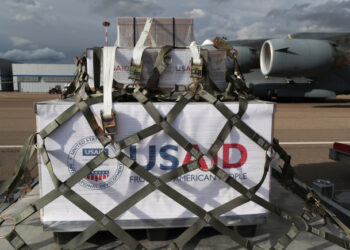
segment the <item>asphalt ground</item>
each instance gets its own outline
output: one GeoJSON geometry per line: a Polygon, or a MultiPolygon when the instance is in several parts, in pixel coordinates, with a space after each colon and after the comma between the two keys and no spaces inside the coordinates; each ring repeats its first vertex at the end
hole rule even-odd
{"type": "MultiPolygon", "coordinates": [[[[20,149],[16,146],[23,145],[25,141],[31,134],[35,132],[35,122],[34,103],[47,100],[59,98],[59,95],[55,95],[32,93],[6,92],[0,92],[0,181],[6,180],[11,177],[15,167],[16,158],[20,149]]],[[[34,169],[33,175],[36,175],[38,169],[34,169]]]]}
{"type": "MultiPolygon", "coordinates": [[[[350,171],[348,166],[328,159],[328,151],[334,141],[350,141],[350,118],[348,114],[350,106],[350,96],[341,96],[335,99],[320,103],[311,102],[305,103],[280,103],[276,104],[274,131],[274,136],[279,139],[281,144],[292,157],[292,164],[296,171],[298,178],[309,184],[317,178],[327,179],[333,181],[336,189],[350,189],[349,175],[350,171]]],[[[16,93],[8,93],[0,92],[0,180],[5,180],[10,177],[14,169],[15,160],[19,150],[18,145],[22,145],[27,137],[35,131],[35,117],[33,103],[57,98],[57,95],[16,93]]],[[[43,232],[38,213],[37,213],[18,226],[17,230],[33,249],[56,249],[55,239],[52,232],[43,232]]],[[[186,245],[183,249],[242,249],[226,236],[222,236],[210,228],[204,229],[186,245]]],[[[285,223],[275,215],[271,214],[266,224],[259,225],[256,236],[250,239],[266,249],[280,237],[288,231],[289,225],[285,223]]],[[[303,201],[292,193],[282,188],[276,181],[272,180],[271,201],[298,216],[303,206],[303,201]]],[[[287,249],[341,249],[326,241],[306,233],[301,233],[287,249]]],[[[80,249],[128,249],[122,243],[114,240],[107,241],[108,235],[104,234],[97,237],[97,244],[93,239],[80,249]],[[105,239],[102,243],[101,238],[105,239]]],[[[7,210],[4,216],[16,214],[27,205],[38,198],[38,186],[34,191],[7,210]]],[[[147,247],[151,248],[162,249],[167,245],[169,241],[151,241],[147,240],[144,232],[130,232],[147,247]]],[[[5,241],[0,239],[0,249],[12,249],[5,241]]],[[[331,226],[322,229],[339,235],[338,229],[331,226]]],[[[36,168],[32,174],[35,175],[36,168]]]]}

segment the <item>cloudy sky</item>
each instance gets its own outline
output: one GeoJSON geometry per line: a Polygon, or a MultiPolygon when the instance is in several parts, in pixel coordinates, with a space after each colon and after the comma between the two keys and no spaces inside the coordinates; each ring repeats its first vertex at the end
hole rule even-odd
{"type": "Polygon", "coordinates": [[[282,0],[191,0],[51,0],[1,0],[0,17],[0,58],[6,58],[21,62],[46,63],[74,63],[74,56],[79,56],[88,47],[104,45],[104,29],[101,24],[103,20],[111,21],[110,34],[110,40],[116,41],[116,17],[131,16],[194,17],[196,40],[200,41],[217,36],[225,36],[230,39],[262,38],[284,36],[290,33],[310,31],[345,32],[350,32],[350,0],[296,0],[292,1],[282,0]]]}

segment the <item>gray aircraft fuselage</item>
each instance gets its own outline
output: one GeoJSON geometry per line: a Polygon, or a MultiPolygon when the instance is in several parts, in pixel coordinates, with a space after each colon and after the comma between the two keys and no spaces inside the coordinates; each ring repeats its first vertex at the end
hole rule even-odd
{"type": "MultiPolygon", "coordinates": [[[[247,85],[257,97],[264,99],[281,98],[322,98],[333,97],[340,94],[350,94],[350,65],[346,65],[336,68],[332,68],[326,71],[321,70],[311,77],[306,76],[290,77],[287,75],[283,75],[278,77],[274,76],[269,76],[267,77],[262,74],[260,69],[252,69],[248,72],[244,73],[245,80],[247,85]]],[[[324,40],[328,41],[344,51],[350,51],[350,33],[297,33],[292,35],[291,34],[292,39],[305,39],[324,40]]],[[[246,40],[228,41],[233,47],[238,46],[246,46],[256,51],[258,55],[264,42],[269,39],[254,39],[250,40],[246,40]]]]}

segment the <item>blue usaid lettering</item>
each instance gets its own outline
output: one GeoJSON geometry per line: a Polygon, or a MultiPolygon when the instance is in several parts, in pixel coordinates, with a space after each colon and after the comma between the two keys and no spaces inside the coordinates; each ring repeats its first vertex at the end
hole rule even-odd
{"type": "MultiPolygon", "coordinates": [[[[107,148],[103,149],[100,143],[95,136],[91,136],[80,139],[76,144],[73,145],[68,154],[67,162],[68,170],[72,175],[86,164],[104,151],[108,155],[109,151],[115,153],[115,149],[111,148],[107,148]]],[[[86,175],[85,178],[78,183],[85,188],[99,190],[108,188],[112,186],[119,178],[122,174],[124,166],[121,163],[115,164],[115,161],[109,159],[104,161],[101,165],[86,175]]]]}
{"type": "MultiPolygon", "coordinates": [[[[247,150],[243,145],[239,144],[223,144],[222,157],[223,161],[222,168],[238,168],[244,165],[247,159],[247,150]],[[232,163],[230,157],[231,155],[229,151],[233,149],[240,151],[240,157],[237,161],[232,163]]],[[[159,164],[160,169],[167,171],[172,170],[179,166],[179,160],[176,156],[176,152],[178,152],[178,146],[168,144],[170,145],[165,145],[159,148],[159,154],[162,159],[168,162],[168,164],[159,164]]],[[[149,145],[148,158],[148,163],[142,166],[147,170],[151,170],[156,164],[156,157],[157,149],[156,145],[149,145]]],[[[133,161],[137,161],[137,149],[135,145],[131,145],[130,148],[130,157],[133,161]]],[[[181,163],[183,165],[188,163],[193,160],[192,156],[187,152],[185,157],[181,163]]],[[[202,169],[208,169],[208,166],[203,157],[199,161],[202,169]]],[[[218,155],[216,154],[214,158],[211,162],[211,164],[218,165],[218,155]]],[[[198,149],[199,149],[198,145],[193,145],[198,149]]]]}
{"type": "MultiPolygon", "coordinates": [[[[95,156],[99,155],[102,151],[103,149],[101,148],[83,148],[82,151],[83,156],[95,156]]],[[[104,150],[107,155],[108,155],[108,152],[109,154],[108,148],[105,148],[104,150]]]]}

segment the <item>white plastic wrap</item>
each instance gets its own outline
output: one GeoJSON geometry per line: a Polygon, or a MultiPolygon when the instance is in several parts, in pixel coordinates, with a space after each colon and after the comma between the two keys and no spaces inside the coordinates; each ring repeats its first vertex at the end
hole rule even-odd
{"type": "MultiPolygon", "coordinates": [[[[150,32],[152,36],[158,47],[166,45],[175,45],[175,47],[182,47],[189,46],[191,42],[195,40],[193,29],[193,18],[162,18],[158,17],[153,19],[153,23],[150,32]]],[[[117,19],[117,46],[129,48],[134,47],[144,27],[147,18],[141,17],[136,17],[135,19],[132,17],[121,17],[117,19]]],[[[145,44],[147,46],[152,46],[150,37],[145,44]]]]}
{"type": "MultiPolygon", "coordinates": [[[[159,87],[165,90],[174,88],[175,84],[180,85],[189,85],[192,81],[191,76],[191,51],[188,49],[176,49],[171,51],[171,62],[160,78],[159,83],[159,87]]],[[[226,68],[225,64],[226,52],[223,50],[208,50],[208,68],[211,79],[216,83],[218,87],[224,90],[226,86],[225,75],[226,68]]],[[[114,73],[114,80],[123,84],[129,84],[133,82],[129,78],[130,62],[132,57],[133,51],[132,49],[125,49],[117,48],[116,53],[116,57],[114,73]]],[[[142,65],[141,84],[145,84],[152,73],[156,59],[160,49],[149,48],[144,51],[142,59],[142,65]]],[[[94,87],[94,75],[93,54],[92,49],[87,49],[87,69],[89,78],[88,81],[90,86],[94,87]]],[[[100,86],[103,86],[103,67],[101,66],[100,86]]],[[[207,85],[206,81],[203,85],[207,85]]]]}
{"type": "MultiPolygon", "coordinates": [[[[60,180],[64,181],[95,156],[103,150],[102,145],[97,140],[83,115],[79,112],[44,141],[52,162],[54,172],[60,180]]],[[[109,159],[71,189],[76,192],[104,213],[106,213],[148,183],[115,159],[109,159]]],[[[263,150],[240,131],[234,128],[219,152],[216,159],[217,165],[247,187],[252,187],[258,183],[263,174],[265,159],[265,154],[263,150]]],[[[164,132],[160,132],[142,141],[123,150],[128,155],[150,171],[153,175],[160,176],[174,168],[180,166],[192,157],[164,132]]],[[[189,103],[171,125],[204,153],[208,150],[225,124],[226,120],[210,103],[189,103]]],[[[240,195],[239,193],[208,172],[196,170],[167,183],[173,188],[208,211],[240,195]]],[[[194,219],[195,215],[188,211],[176,202],[159,191],[155,191],[139,202],[129,210],[116,219],[121,223],[127,222],[137,229],[144,221],[157,219],[160,226],[162,220],[194,219]]],[[[154,124],[152,119],[141,105],[137,103],[114,103],[113,108],[116,112],[118,134],[115,140],[120,140],[154,124]]],[[[71,222],[90,222],[94,220],[83,212],[64,197],[59,197],[42,209],[41,218],[43,224],[71,222]]],[[[272,135],[274,111],[274,104],[254,101],[249,103],[247,111],[242,120],[267,140],[271,141],[272,135]]],[[[73,103],[61,102],[36,103],[37,119],[38,132],[65,110],[73,103]]],[[[266,210],[253,202],[249,202],[227,213],[223,218],[233,216],[252,216],[262,214],[266,214],[266,210]]],[[[45,195],[54,188],[47,170],[41,159],[40,168],[40,180],[41,196],[45,195]]],[[[270,183],[270,177],[269,174],[257,194],[269,201],[270,183]]],[[[172,107],[174,103],[155,103],[155,106],[164,117],[172,107]]],[[[90,107],[98,122],[100,122],[99,113],[103,104],[96,104],[90,107]]],[[[233,112],[237,112],[239,103],[225,103],[233,112]]],[[[201,163],[203,167],[210,166],[211,162],[206,158],[201,163]]],[[[107,153],[112,154],[113,149],[109,148],[107,153]]]]}

